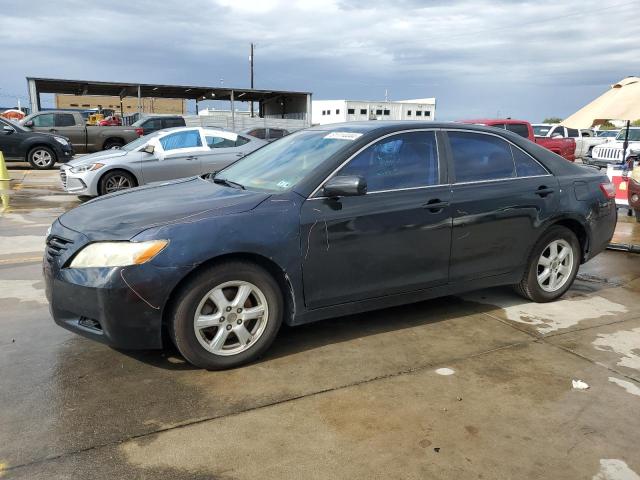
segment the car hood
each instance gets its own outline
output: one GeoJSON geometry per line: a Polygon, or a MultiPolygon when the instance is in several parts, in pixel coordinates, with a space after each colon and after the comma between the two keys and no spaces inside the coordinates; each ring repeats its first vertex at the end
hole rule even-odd
{"type": "Polygon", "coordinates": [[[68,162],[66,165],[70,167],[74,167],[78,166],[91,164],[97,162],[102,162],[107,160],[119,158],[127,156],[130,152],[124,150],[118,149],[109,149],[111,150],[106,150],[79,157],[68,162]]]}
{"type": "Polygon", "coordinates": [[[194,177],[161,184],[156,184],[116,193],[95,199],[77,207],[62,215],[59,220],[62,225],[85,235],[92,241],[105,240],[128,240],[147,229],[168,224],[195,221],[212,216],[244,212],[253,209],[270,196],[270,194],[237,189],[215,184],[200,177],[194,177]]]}

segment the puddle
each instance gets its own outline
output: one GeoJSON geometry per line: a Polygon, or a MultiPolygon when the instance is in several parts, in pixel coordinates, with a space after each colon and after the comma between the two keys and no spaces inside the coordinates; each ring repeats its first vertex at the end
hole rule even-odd
{"type": "Polygon", "coordinates": [[[539,333],[544,334],[572,327],[584,320],[598,318],[604,316],[627,312],[627,308],[623,305],[611,301],[599,296],[584,297],[580,296],[548,303],[533,303],[510,295],[492,292],[488,294],[485,292],[473,294],[463,297],[466,300],[496,306],[503,309],[508,320],[534,326],[539,333]]]}
{"type": "Polygon", "coordinates": [[[597,350],[604,351],[614,352],[622,356],[616,365],[638,370],[640,370],[640,327],[630,330],[619,331],[609,334],[598,334],[597,338],[592,342],[597,350]]]}
{"type": "Polygon", "coordinates": [[[616,378],[617,377],[608,377],[609,381],[618,385],[623,388],[629,393],[640,397],[640,387],[633,383],[632,382],[616,378]]]}
{"type": "Polygon", "coordinates": [[[47,304],[47,302],[44,290],[36,287],[35,285],[42,283],[41,280],[0,280],[0,299],[17,299],[21,302],[26,302],[31,301],[43,304],[47,304]]]}
{"type": "Polygon", "coordinates": [[[600,459],[600,472],[591,478],[594,480],[640,480],[640,476],[630,469],[628,465],[623,460],[613,459],[600,459]]]}

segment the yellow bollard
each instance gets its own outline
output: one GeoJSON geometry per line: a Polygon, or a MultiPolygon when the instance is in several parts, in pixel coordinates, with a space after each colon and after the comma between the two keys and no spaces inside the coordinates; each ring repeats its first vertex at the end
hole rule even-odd
{"type": "Polygon", "coordinates": [[[6,165],[2,151],[0,151],[0,180],[10,180],[9,174],[6,165]]]}
{"type": "Polygon", "coordinates": [[[4,158],[3,154],[0,150],[0,200],[2,207],[2,211],[6,211],[9,206],[9,197],[8,192],[10,188],[10,179],[9,175],[4,158]]]}

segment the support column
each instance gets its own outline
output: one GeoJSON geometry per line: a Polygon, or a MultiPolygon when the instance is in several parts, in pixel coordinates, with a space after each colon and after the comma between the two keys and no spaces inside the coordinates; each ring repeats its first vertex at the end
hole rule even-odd
{"type": "Polygon", "coordinates": [[[234,96],[234,92],[235,91],[231,90],[231,111],[232,127],[232,131],[236,132],[235,131],[235,115],[234,96]]]}
{"type": "Polygon", "coordinates": [[[137,109],[139,114],[141,115],[142,113],[142,108],[141,93],[141,89],[140,85],[138,85],[137,92],[137,109]]]}
{"type": "Polygon", "coordinates": [[[312,96],[311,94],[307,94],[307,103],[306,122],[306,126],[309,127],[312,125],[312,96]]]}
{"type": "Polygon", "coordinates": [[[30,101],[30,109],[31,109],[30,113],[37,113],[41,108],[40,100],[40,96],[35,83],[35,80],[30,78],[26,81],[28,81],[28,89],[30,101]]]}

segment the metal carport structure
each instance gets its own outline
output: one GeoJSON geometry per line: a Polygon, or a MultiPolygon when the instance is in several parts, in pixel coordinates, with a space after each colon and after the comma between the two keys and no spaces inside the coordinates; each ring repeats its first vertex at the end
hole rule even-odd
{"type": "Polygon", "coordinates": [[[224,87],[191,86],[79,80],[27,77],[27,81],[32,113],[41,110],[40,99],[40,94],[102,95],[118,97],[122,99],[126,97],[138,97],[138,110],[141,114],[142,98],[168,98],[192,100],[196,101],[196,114],[198,110],[198,102],[206,100],[213,100],[230,101],[232,119],[235,123],[235,101],[254,102],[258,104],[258,116],[274,118],[297,118],[306,122],[307,126],[311,126],[311,92],[264,90],[242,88],[224,87]]]}

